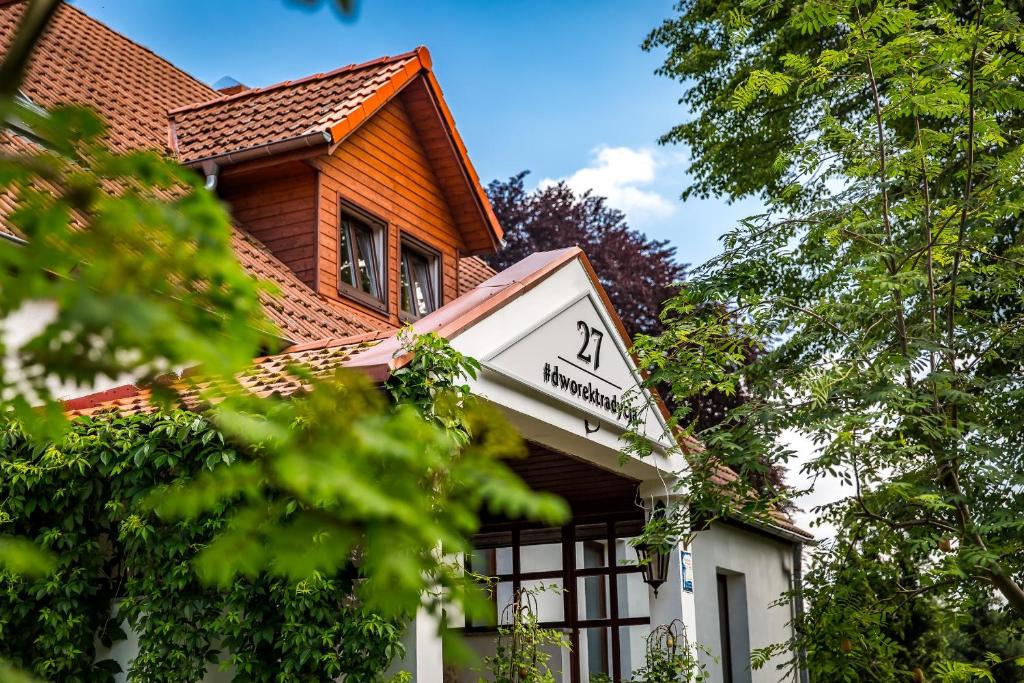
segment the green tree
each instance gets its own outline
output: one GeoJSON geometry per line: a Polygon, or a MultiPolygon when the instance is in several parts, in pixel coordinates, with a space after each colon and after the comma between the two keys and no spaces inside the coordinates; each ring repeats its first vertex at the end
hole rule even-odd
{"type": "Polygon", "coordinates": [[[672,295],[676,286],[685,279],[686,267],[676,259],[676,250],[665,241],[653,240],[629,225],[623,213],[607,204],[607,198],[588,192],[577,194],[563,182],[528,191],[525,186],[526,170],[503,181],[494,180],[487,187],[488,196],[505,233],[505,245],[495,254],[484,257],[491,266],[500,271],[536,252],[578,246],[586,253],[630,335],[657,333],[661,328],[658,316],[662,303],[672,295]]]}
{"type": "Polygon", "coordinates": [[[1006,606],[986,595],[979,595],[969,604],[957,629],[950,633],[948,648],[951,658],[963,661],[980,661],[988,659],[992,662],[991,670],[995,683],[1013,683],[1024,680],[1024,639],[1020,635],[1024,629],[1021,618],[1011,612],[1006,606]]]}
{"type": "MultiPolygon", "coordinates": [[[[755,0],[744,4],[683,3],[680,16],[653,33],[648,44],[670,46],[666,73],[698,76],[689,100],[696,118],[669,135],[693,145],[698,177],[690,192],[764,193],[769,209],[725,235],[723,254],[692,271],[686,287],[663,311],[667,332],[636,342],[655,381],[672,381],[679,391],[748,390],[751,398],[718,427],[700,434],[708,449],[694,456],[685,482],[698,508],[711,515],[730,509],[757,516],[773,502],[751,496],[742,479],[724,493],[706,484],[709,473],[721,460],[739,469],[754,466],[753,452],[784,463],[793,455],[782,436],[790,429],[810,439],[817,449],[802,469],[809,478],[833,477],[845,481],[851,496],[819,512],[839,528],[836,551],[821,552],[807,578],[816,605],[842,601],[849,618],[800,624],[809,653],[822,644],[848,643],[843,657],[811,670],[823,680],[887,680],[884,673],[912,669],[886,649],[876,600],[857,600],[849,590],[852,558],[914,558],[916,577],[900,592],[931,597],[952,614],[961,613],[974,593],[996,593],[1016,615],[1024,614],[1024,469],[1022,392],[1024,260],[1020,245],[1024,192],[1020,179],[1023,149],[1018,126],[1024,106],[1024,32],[1017,9],[998,2],[961,4],[840,1],[791,3],[755,0]],[[725,342],[738,328],[767,343],[755,361],[739,371],[742,348],[725,342]],[[739,151],[753,166],[743,174],[739,151]]],[[[983,662],[931,664],[932,674],[951,681],[989,666],[983,662]]]]}

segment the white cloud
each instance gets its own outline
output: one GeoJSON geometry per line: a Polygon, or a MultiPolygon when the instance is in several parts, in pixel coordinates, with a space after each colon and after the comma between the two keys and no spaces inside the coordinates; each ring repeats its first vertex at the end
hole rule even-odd
{"type": "Polygon", "coordinates": [[[601,146],[593,150],[591,164],[562,179],[545,178],[537,185],[542,188],[564,180],[570,188],[579,193],[592,190],[594,194],[606,197],[609,205],[624,212],[633,224],[640,225],[652,219],[663,219],[672,215],[677,209],[677,204],[648,186],[655,181],[660,170],[676,161],[672,156],[641,148],[601,146]]]}

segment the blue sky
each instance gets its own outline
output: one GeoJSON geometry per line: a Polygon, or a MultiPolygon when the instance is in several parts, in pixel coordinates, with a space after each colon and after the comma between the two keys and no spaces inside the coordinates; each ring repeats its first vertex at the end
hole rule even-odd
{"type": "Polygon", "coordinates": [[[638,47],[648,31],[672,14],[672,0],[508,1],[435,0],[431,2],[362,0],[356,17],[342,22],[327,2],[312,10],[281,0],[74,0],[80,8],[210,84],[228,75],[250,86],[260,86],[426,45],[432,53],[435,71],[483,182],[530,169],[532,185],[549,179],[568,179],[576,189],[592,187],[628,214],[631,224],[652,236],[673,242],[683,262],[698,263],[718,251],[717,237],[740,217],[757,211],[754,201],[730,206],[719,200],[681,202],[678,195],[686,182],[686,149],[656,145],[657,137],[688,115],[677,103],[682,86],[653,73],[662,55],[645,53],[638,47]]]}

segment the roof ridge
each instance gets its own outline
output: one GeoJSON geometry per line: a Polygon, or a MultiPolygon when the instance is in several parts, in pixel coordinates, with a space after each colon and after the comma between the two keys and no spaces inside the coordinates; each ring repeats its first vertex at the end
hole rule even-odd
{"type": "Polygon", "coordinates": [[[321,80],[336,76],[342,73],[358,71],[385,63],[389,63],[412,58],[418,56],[424,48],[420,46],[411,50],[397,55],[380,57],[364,62],[351,64],[328,71],[309,75],[296,79],[283,81],[260,87],[248,89],[231,95],[223,95],[207,101],[177,107],[168,111],[168,116],[173,118],[177,114],[187,111],[195,111],[211,106],[246,98],[247,97],[317,80],[321,80]]]}
{"type": "Polygon", "coordinates": [[[123,33],[113,28],[102,21],[90,15],[83,10],[68,2],[62,2],[62,6],[70,9],[76,12],[90,21],[129,43],[144,51],[149,53],[168,66],[188,78],[195,83],[213,93],[218,92],[211,86],[175,64],[165,57],[123,33]]]}

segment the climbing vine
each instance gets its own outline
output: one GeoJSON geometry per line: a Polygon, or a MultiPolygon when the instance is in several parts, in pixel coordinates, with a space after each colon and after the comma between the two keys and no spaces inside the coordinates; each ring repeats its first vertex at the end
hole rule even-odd
{"type": "Polygon", "coordinates": [[[45,447],[34,446],[14,424],[0,432],[0,521],[7,530],[36,540],[59,558],[57,572],[38,580],[0,573],[0,651],[5,657],[44,678],[71,682],[108,680],[120,667],[111,659],[95,662],[94,633],[101,645],[108,647],[126,636],[121,627],[125,620],[139,638],[139,652],[128,673],[137,681],[197,681],[221,660],[233,667],[238,681],[285,681],[328,680],[347,672],[351,680],[373,680],[400,651],[401,624],[364,611],[351,590],[359,575],[355,567],[297,582],[260,575],[252,579],[238,579],[227,589],[212,588],[200,580],[194,566],[195,556],[223,527],[230,506],[189,521],[164,522],[145,505],[146,496],[154,486],[191,474],[231,466],[240,456],[201,415],[180,410],[167,413],[77,420],[63,442],[45,447]]]}
{"type": "Polygon", "coordinates": [[[540,627],[538,598],[543,592],[558,589],[553,585],[549,586],[543,585],[532,589],[521,588],[515,591],[511,599],[502,612],[499,623],[495,655],[484,658],[485,669],[494,683],[554,683],[555,677],[549,664],[553,651],[571,648],[568,636],[560,630],[540,627]]]}
{"type": "Polygon", "coordinates": [[[425,418],[443,427],[457,442],[464,443],[468,440],[470,430],[466,418],[465,406],[471,399],[471,392],[466,380],[475,378],[481,366],[478,361],[455,350],[441,337],[432,333],[417,336],[408,325],[398,332],[402,353],[409,356],[408,363],[392,372],[387,382],[387,388],[396,402],[416,406],[425,418]]]}
{"type": "MultiPolygon", "coordinates": [[[[534,498],[497,458],[515,451],[515,433],[469,403],[468,388],[457,381],[474,364],[432,335],[428,339],[406,336],[406,350],[438,359],[436,365],[421,359],[401,374],[401,390],[391,383],[392,407],[361,377],[342,375],[305,396],[282,401],[282,410],[293,410],[293,439],[300,443],[308,430],[336,429],[338,454],[310,451],[302,464],[275,460],[243,440],[240,446],[203,415],[183,410],[77,419],[61,441],[42,445],[13,423],[0,426],[0,533],[31,539],[57,557],[57,570],[41,579],[0,570],[0,657],[44,679],[73,682],[110,681],[120,665],[101,654],[124,638],[126,625],[138,639],[138,653],[129,665],[129,679],[158,682],[197,681],[216,667],[232,670],[235,681],[375,681],[402,651],[403,617],[375,609],[383,593],[366,587],[384,579],[396,595],[422,581],[415,547],[429,535],[428,549],[455,547],[475,530],[476,509],[485,504],[558,518],[563,508],[553,500],[534,498]],[[350,468],[341,485],[362,488],[364,496],[351,495],[346,505],[364,504],[367,509],[351,509],[307,497],[275,485],[274,477],[334,476],[339,462],[350,468]],[[432,519],[402,517],[404,510],[429,508],[428,495],[438,512],[432,519]],[[409,568],[409,578],[387,574],[409,568]]],[[[451,594],[459,588],[441,574],[435,578],[451,594]]]]}

